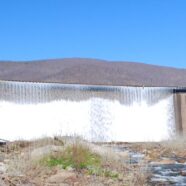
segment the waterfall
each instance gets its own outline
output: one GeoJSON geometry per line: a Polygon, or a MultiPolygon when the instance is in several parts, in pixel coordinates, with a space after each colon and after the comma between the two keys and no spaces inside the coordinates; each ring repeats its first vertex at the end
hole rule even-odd
{"type": "Polygon", "coordinates": [[[2,81],[0,84],[0,120],[1,124],[0,133],[0,138],[9,140],[24,139],[32,139],[44,136],[65,135],[77,135],[91,141],[125,141],[129,142],[144,141],[160,141],[174,137],[175,133],[175,124],[173,98],[173,91],[171,88],[153,87],[143,87],[99,86],[73,85],[69,85],[50,83],[7,82],[2,81]]]}

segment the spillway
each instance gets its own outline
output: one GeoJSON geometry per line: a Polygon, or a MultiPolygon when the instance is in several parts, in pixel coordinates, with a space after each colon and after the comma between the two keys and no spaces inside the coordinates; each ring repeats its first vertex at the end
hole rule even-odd
{"type": "Polygon", "coordinates": [[[62,84],[50,83],[13,82],[12,82],[0,81],[0,139],[12,140],[23,139],[33,139],[48,136],[62,135],[69,136],[80,136],[91,141],[124,141],[129,142],[152,141],[159,141],[173,138],[176,134],[173,98],[173,91],[171,88],[153,87],[132,87],[110,86],[66,85],[62,84]]]}

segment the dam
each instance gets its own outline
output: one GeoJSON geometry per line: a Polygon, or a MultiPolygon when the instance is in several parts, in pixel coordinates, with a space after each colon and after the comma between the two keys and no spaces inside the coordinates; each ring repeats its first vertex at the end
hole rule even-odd
{"type": "Polygon", "coordinates": [[[80,136],[90,141],[95,141],[108,142],[112,141],[133,142],[158,141],[172,139],[186,131],[186,116],[183,114],[186,108],[186,98],[182,90],[174,87],[140,87],[118,86],[100,86],[88,85],[49,83],[18,82],[12,81],[0,81],[0,121],[1,125],[0,134],[0,139],[10,140],[27,139],[33,139],[48,136],[54,136],[58,135],[67,136],[80,136]]]}

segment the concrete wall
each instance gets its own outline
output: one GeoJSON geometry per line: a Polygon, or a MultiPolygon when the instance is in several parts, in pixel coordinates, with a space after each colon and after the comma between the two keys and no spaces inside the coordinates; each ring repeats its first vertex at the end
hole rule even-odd
{"type": "Polygon", "coordinates": [[[186,135],[186,93],[178,93],[174,95],[174,100],[175,112],[176,124],[176,128],[178,132],[178,134],[182,135],[186,135]]]}

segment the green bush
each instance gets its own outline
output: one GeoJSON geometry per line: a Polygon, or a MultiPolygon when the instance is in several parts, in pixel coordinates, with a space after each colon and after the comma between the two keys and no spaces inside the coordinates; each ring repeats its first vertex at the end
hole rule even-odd
{"type": "Polygon", "coordinates": [[[102,176],[113,178],[113,179],[118,177],[118,173],[105,169],[101,167],[101,157],[98,155],[92,152],[91,151],[87,146],[77,143],[67,146],[65,150],[59,153],[54,154],[44,158],[41,161],[43,164],[49,166],[49,167],[60,166],[64,169],[66,169],[70,167],[76,169],[76,170],[80,170],[85,169],[87,173],[91,175],[102,176]]]}
{"type": "Polygon", "coordinates": [[[67,167],[71,167],[76,169],[80,169],[87,168],[90,166],[100,166],[101,161],[101,157],[96,154],[92,153],[88,147],[84,146],[81,144],[74,144],[72,145],[67,147],[64,151],[48,157],[41,161],[45,164],[51,167],[54,166],[61,165],[65,170],[67,167]]]}

